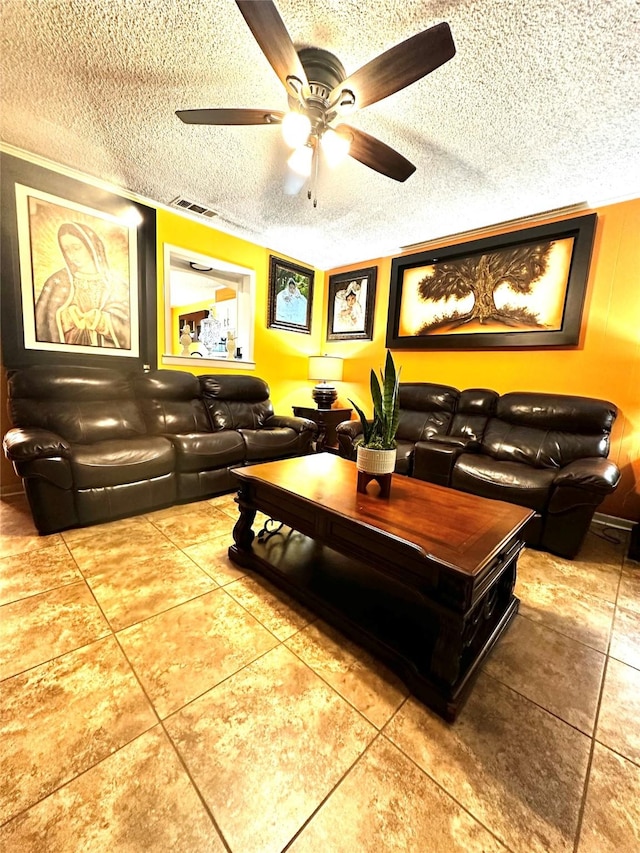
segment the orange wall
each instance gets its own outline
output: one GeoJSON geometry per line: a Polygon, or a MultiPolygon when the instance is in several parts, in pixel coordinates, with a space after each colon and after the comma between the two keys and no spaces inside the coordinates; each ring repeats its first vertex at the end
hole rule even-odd
{"type": "MultiPolygon", "coordinates": [[[[579,345],[570,349],[465,351],[445,350],[396,351],[393,356],[397,366],[402,366],[402,381],[430,381],[453,385],[458,388],[487,387],[502,393],[514,390],[544,391],[590,396],[611,400],[620,410],[614,427],[610,458],[621,467],[622,479],[616,491],[598,508],[601,512],[633,520],[640,520],[640,349],[640,199],[594,209],[598,220],[587,288],[579,345]]],[[[345,356],[345,381],[340,398],[351,396],[369,412],[368,376],[370,367],[382,366],[384,360],[391,259],[387,257],[331,270],[327,275],[378,264],[378,276],[373,342],[342,342],[331,347],[331,354],[345,356]]],[[[499,228],[485,234],[502,233],[499,228]]]]}

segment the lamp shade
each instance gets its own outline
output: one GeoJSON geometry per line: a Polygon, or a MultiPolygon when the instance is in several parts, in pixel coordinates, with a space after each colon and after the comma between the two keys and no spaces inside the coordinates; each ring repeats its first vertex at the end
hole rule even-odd
{"type": "Polygon", "coordinates": [[[343,377],[343,358],[325,355],[323,356],[314,356],[309,358],[309,379],[325,381],[341,381],[343,377]]]}
{"type": "Polygon", "coordinates": [[[312,396],[319,409],[329,409],[337,399],[338,395],[334,386],[327,383],[327,380],[334,381],[342,381],[343,371],[343,359],[339,357],[324,356],[309,357],[309,379],[321,380],[313,389],[312,396]]]}

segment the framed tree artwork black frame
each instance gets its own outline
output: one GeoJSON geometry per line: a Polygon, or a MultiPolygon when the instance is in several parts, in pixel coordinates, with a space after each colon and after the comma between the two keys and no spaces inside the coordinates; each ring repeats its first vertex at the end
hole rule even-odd
{"type": "Polygon", "coordinates": [[[328,288],[328,305],[327,340],[372,340],[377,274],[377,266],[330,276],[328,288]]]}
{"type": "Polygon", "coordinates": [[[311,326],[314,280],[314,271],[274,256],[270,256],[268,306],[268,327],[310,334],[311,326]]]}
{"type": "Polygon", "coordinates": [[[5,153],[1,154],[1,194],[2,216],[1,247],[3,360],[7,368],[45,363],[80,364],[130,370],[156,364],[157,343],[156,210],[112,192],[5,153]]]}
{"type": "Polygon", "coordinates": [[[392,349],[465,349],[575,346],[579,340],[582,313],[596,223],[595,213],[495,236],[396,258],[392,262],[386,346],[392,349]]]}

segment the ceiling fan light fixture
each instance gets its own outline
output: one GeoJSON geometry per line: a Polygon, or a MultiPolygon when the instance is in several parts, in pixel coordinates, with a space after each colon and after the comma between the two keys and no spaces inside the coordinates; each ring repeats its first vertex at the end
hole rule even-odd
{"type": "Polygon", "coordinates": [[[292,171],[303,177],[309,177],[312,171],[313,151],[312,147],[308,145],[302,145],[295,149],[290,156],[287,162],[292,171]]]}
{"type": "Polygon", "coordinates": [[[301,112],[291,111],[284,116],[281,127],[284,141],[290,148],[295,149],[305,145],[311,131],[311,123],[308,117],[301,112]]]}
{"type": "Polygon", "coordinates": [[[328,163],[332,167],[339,165],[345,159],[349,152],[351,140],[345,136],[336,132],[336,131],[329,127],[322,136],[321,141],[322,148],[328,163]]]}

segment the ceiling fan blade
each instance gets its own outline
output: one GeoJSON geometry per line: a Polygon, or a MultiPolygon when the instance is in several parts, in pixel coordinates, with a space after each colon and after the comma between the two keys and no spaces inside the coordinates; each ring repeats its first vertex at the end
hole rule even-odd
{"type": "Polygon", "coordinates": [[[415,172],[416,167],[402,155],[379,140],[361,130],[345,125],[339,125],[335,129],[338,134],[350,138],[351,142],[349,155],[370,168],[396,181],[403,182],[415,172]]]}
{"type": "Polygon", "coordinates": [[[264,54],[288,92],[293,91],[288,83],[289,78],[297,79],[300,84],[294,91],[299,91],[308,86],[307,77],[290,36],[274,3],[269,0],[236,0],[237,5],[247,24],[264,54]]]}
{"type": "Polygon", "coordinates": [[[355,108],[362,108],[381,100],[418,80],[449,60],[455,55],[456,50],[448,23],[442,22],[404,41],[375,58],[348,77],[331,92],[330,101],[339,100],[343,90],[350,90],[355,96],[355,108]]]}
{"type": "Polygon", "coordinates": [[[246,125],[279,124],[284,116],[284,112],[262,109],[249,109],[219,108],[210,109],[200,109],[180,110],[175,113],[184,123],[191,124],[216,125],[246,125]]]}

